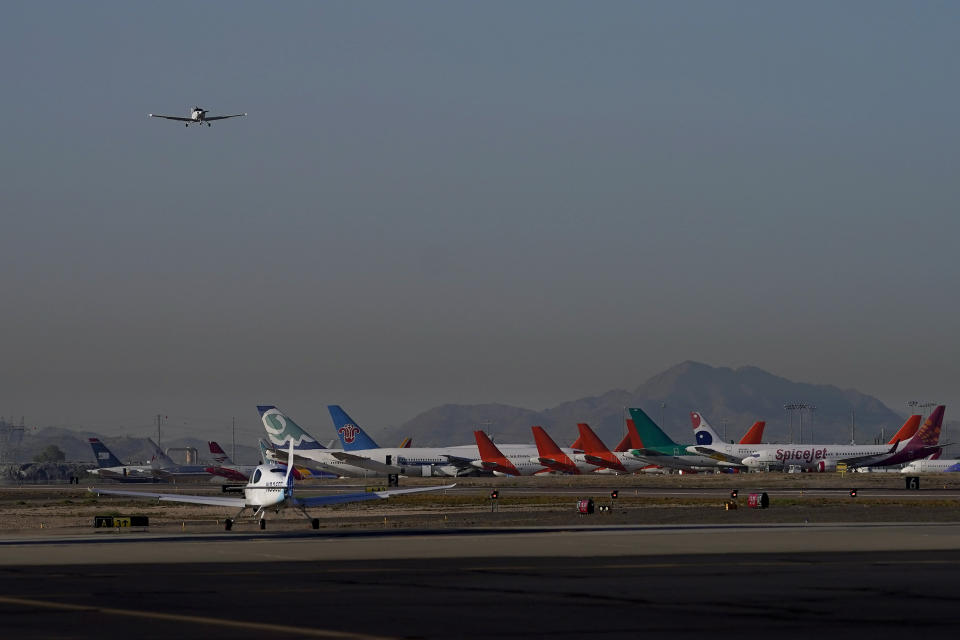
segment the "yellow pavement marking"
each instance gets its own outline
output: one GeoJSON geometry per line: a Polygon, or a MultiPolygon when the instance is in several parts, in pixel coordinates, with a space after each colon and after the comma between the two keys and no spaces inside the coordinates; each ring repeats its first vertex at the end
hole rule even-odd
{"type": "Polygon", "coordinates": [[[0,596],[0,604],[7,604],[68,611],[90,612],[111,615],[199,624],[215,625],[221,627],[230,627],[239,629],[291,634],[306,636],[352,640],[399,640],[394,637],[331,630],[235,620],[226,618],[220,618],[112,608],[88,605],[79,605],[31,599],[0,596]]]}

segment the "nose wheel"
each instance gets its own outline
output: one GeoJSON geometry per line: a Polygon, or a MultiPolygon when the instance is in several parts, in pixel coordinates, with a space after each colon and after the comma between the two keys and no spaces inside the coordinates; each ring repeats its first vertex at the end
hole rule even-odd
{"type": "Polygon", "coordinates": [[[233,520],[229,519],[226,519],[224,523],[224,527],[225,531],[230,531],[232,530],[233,520]]]}
{"type": "Polygon", "coordinates": [[[266,520],[264,519],[260,519],[259,522],[259,526],[260,530],[265,530],[266,528],[266,520]]]}

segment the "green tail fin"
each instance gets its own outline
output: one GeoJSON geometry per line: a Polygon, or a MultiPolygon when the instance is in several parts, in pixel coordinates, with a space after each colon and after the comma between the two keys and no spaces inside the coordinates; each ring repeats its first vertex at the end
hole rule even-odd
{"type": "Polygon", "coordinates": [[[639,408],[630,408],[629,412],[634,422],[641,439],[645,447],[677,447],[679,445],[663,432],[643,410],[639,408]]]}

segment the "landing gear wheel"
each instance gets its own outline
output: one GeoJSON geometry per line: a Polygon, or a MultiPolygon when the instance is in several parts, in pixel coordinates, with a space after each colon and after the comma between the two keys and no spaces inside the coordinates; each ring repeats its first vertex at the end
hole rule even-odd
{"type": "Polygon", "coordinates": [[[318,518],[313,518],[311,521],[311,525],[313,530],[319,529],[319,526],[320,522],[318,518]]]}
{"type": "Polygon", "coordinates": [[[259,527],[261,530],[265,530],[266,528],[266,520],[264,519],[260,519],[259,522],[259,527]]]}
{"type": "Polygon", "coordinates": [[[189,123],[185,123],[185,125],[184,126],[188,128],[189,127],[189,123]]]}
{"type": "Polygon", "coordinates": [[[225,519],[224,525],[225,531],[230,531],[232,530],[233,520],[229,519],[225,519]]]}
{"type": "Polygon", "coordinates": [[[211,123],[207,123],[208,128],[209,127],[212,126],[211,123]]]}

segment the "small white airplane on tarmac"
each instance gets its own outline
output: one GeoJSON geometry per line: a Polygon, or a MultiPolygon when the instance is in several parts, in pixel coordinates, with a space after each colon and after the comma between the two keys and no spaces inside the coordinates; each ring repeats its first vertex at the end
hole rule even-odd
{"type": "Polygon", "coordinates": [[[213,121],[246,116],[247,113],[219,116],[207,116],[208,110],[195,106],[191,111],[189,117],[184,117],[156,114],[152,113],[148,116],[185,122],[186,128],[191,124],[202,124],[206,123],[209,128],[211,122],[213,121]]]}
{"type": "MultiPolygon", "coordinates": [[[[255,510],[254,517],[259,519],[260,530],[266,528],[266,512],[271,509],[278,513],[282,508],[291,507],[298,509],[310,522],[313,529],[319,529],[319,519],[310,517],[305,508],[387,498],[397,495],[443,490],[453,488],[455,484],[433,487],[424,487],[298,498],[293,496],[293,465],[282,467],[275,464],[263,464],[256,468],[244,490],[244,497],[212,496],[198,496],[117,490],[107,490],[91,487],[89,491],[97,495],[118,495],[172,502],[178,502],[239,508],[240,510],[234,518],[225,520],[225,530],[230,531],[234,522],[248,509],[255,510]]],[[[291,439],[289,457],[293,458],[294,443],[291,439]]]]}

